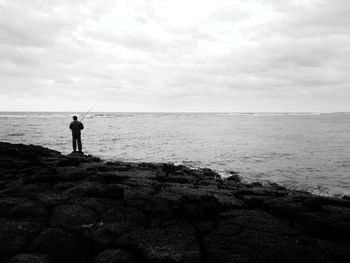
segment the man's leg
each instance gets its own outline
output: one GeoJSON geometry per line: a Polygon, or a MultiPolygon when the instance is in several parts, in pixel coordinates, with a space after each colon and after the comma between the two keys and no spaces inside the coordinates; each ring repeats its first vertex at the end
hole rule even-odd
{"type": "Polygon", "coordinates": [[[81,137],[80,134],[77,138],[78,144],[78,149],[80,153],[82,150],[82,146],[81,137]]]}
{"type": "Polygon", "coordinates": [[[76,138],[77,137],[73,136],[72,137],[73,151],[76,152],[76,146],[77,148],[76,142],[76,138]]]}

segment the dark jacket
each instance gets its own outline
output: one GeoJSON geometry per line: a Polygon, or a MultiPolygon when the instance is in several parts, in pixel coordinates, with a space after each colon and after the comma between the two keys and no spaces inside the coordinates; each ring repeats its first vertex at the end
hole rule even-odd
{"type": "Polygon", "coordinates": [[[80,121],[76,120],[73,120],[75,121],[71,122],[69,128],[71,129],[73,136],[81,135],[80,134],[82,129],[83,131],[84,127],[83,125],[80,121]]]}

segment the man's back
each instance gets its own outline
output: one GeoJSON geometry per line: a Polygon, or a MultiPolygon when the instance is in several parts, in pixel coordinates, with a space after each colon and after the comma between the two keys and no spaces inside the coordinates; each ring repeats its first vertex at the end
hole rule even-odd
{"type": "Polygon", "coordinates": [[[84,128],[83,124],[79,121],[78,120],[74,120],[74,121],[70,123],[70,129],[71,129],[73,134],[80,134],[80,132],[83,128],[84,130],[84,128]]]}

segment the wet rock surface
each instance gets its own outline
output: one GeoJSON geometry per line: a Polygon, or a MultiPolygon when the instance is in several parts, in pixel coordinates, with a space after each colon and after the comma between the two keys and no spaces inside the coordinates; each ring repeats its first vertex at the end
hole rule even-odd
{"type": "Polygon", "coordinates": [[[316,196],[304,192],[292,191],[275,184],[264,186],[258,183],[243,184],[236,173],[226,180],[220,179],[219,175],[208,169],[193,170],[188,167],[154,163],[105,162],[95,157],[76,154],[65,156],[56,151],[38,146],[0,143],[0,262],[24,262],[29,263],[54,262],[112,262],[287,262],[350,262],[350,198],[340,199],[316,196]]]}

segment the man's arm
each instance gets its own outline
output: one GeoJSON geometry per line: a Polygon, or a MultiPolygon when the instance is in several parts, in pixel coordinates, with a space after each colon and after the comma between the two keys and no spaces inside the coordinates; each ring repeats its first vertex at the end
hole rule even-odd
{"type": "Polygon", "coordinates": [[[81,122],[80,124],[80,129],[83,130],[84,128],[83,124],[81,122]]]}
{"type": "Polygon", "coordinates": [[[69,128],[72,129],[72,123],[70,123],[69,128]]]}

